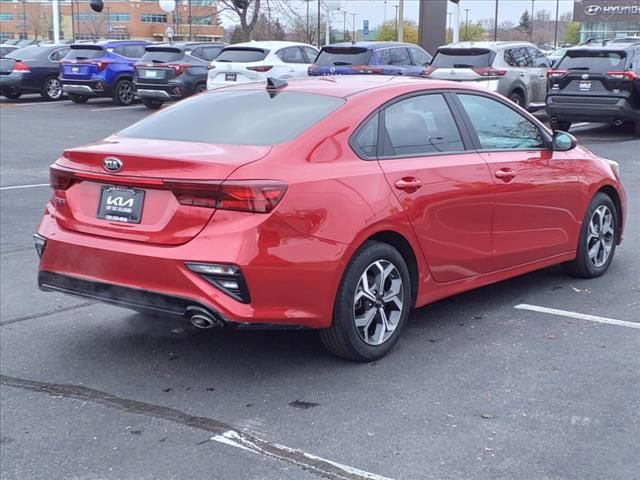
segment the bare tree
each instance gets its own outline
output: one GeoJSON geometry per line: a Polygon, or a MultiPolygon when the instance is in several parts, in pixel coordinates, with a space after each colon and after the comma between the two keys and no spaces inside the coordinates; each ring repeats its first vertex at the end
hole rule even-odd
{"type": "Polygon", "coordinates": [[[48,38],[49,31],[51,30],[53,25],[52,16],[48,6],[44,5],[41,3],[31,4],[31,8],[26,11],[26,16],[25,21],[28,27],[33,32],[35,40],[38,40],[40,36],[48,38]]]}
{"type": "Polygon", "coordinates": [[[84,28],[84,33],[89,34],[92,38],[97,39],[101,38],[104,36],[106,28],[105,29],[106,17],[106,12],[104,12],[99,14],[92,12],[87,14],[89,19],[85,22],[81,22],[84,28]]]}
{"type": "Polygon", "coordinates": [[[219,0],[218,14],[225,13],[229,14],[233,18],[239,19],[242,36],[242,41],[250,41],[252,38],[253,31],[259,18],[262,0],[249,0],[247,8],[241,9],[236,7],[232,0],[219,0]]]}

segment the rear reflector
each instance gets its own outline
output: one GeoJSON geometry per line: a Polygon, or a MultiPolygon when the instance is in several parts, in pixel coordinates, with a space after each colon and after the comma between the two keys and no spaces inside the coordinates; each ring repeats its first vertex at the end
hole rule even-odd
{"type": "Polygon", "coordinates": [[[261,66],[257,66],[247,67],[247,70],[263,73],[268,71],[272,69],[274,67],[269,65],[268,65],[265,65],[261,66]]]}
{"type": "Polygon", "coordinates": [[[187,262],[186,265],[188,269],[203,276],[208,281],[220,290],[237,300],[246,304],[250,303],[250,297],[246,282],[239,267],[234,265],[224,264],[217,264],[197,263],[187,262]]]}
{"type": "Polygon", "coordinates": [[[22,72],[26,73],[31,71],[29,67],[27,65],[20,61],[16,61],[14,66],[13,69],[14,72],[22,72]]]}
{"type": "Polygon", "coordinates": [[[484,77],[501,77],[507,74],[506,70],[501,70],[495,69],[491,67],[479,67],[471,69],[479,75],[480,75],[484,77]]]}
{"type": "Polygon", "coordinates": [[[632,71],[622,71],[618,72],[607,72],[607,75],[615,79],[622,80],[635,80],[640,79],[640,77],[636,72],[632,71]]]}
{"type": "Polygon", "coordinates": [[[180,204],[201,207],[261,213],[269,213],[275,208],[282,198],[287,188],[286,184],[282,182],[254,180],[248,181],[228,181],[223,183],[214,181],[196,181],[164,180],[164,184],[173,193],[180,204]]]}

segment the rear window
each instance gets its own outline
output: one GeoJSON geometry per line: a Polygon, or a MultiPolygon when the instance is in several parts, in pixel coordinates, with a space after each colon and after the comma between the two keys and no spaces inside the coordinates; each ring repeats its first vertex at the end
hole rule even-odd
{"type": "Polygon", "coordinates": [[[17,49],[6,55],[6,58],[11,58],[19,60],[33,59],[43,52],[48,52],[49,50],[33,45],[35,46],[29,46],[17,49]]]}
{"type": "Polygon", "coordinates": [[[151,48],[147,48],[144,55],[141,57],[140,62],[155,63],[167,63],[180,60],[183,56],[183,53],[180,49],[167,47],[166,48],[156,47],[151,48]]]}
{"type": "Polygon", "coordinates": [[[321,51],[315,62],[318,66],[362,65],[368,65],[372,55],[372,52],[364,48],[358,47],[324,47],[321,51]]]}
{"type": "Polygon", "coordinates": [[[269,51],[264,49],[252,48],[242,48],[234,47],[232,48],[225,48],[218,56],[215,60],[219,62],[227,62],[248,63],[261,61],[265,59],[269,51]]]}
{"type": "Polygon", "coordinates": [[[431,62],[431,67],[446,68],[468,68],[487,67],[491,66],[496,55],[493,51],[486,49],[439,49],[431,62]]]}
{"type": "Polygon", "coordinates": [[[104,49],[101,47],[88,47],[84,46],[79,48],[72,46],[70,52],[66,55],[65,59],[78,60],[83,60],[99,58],[104,55],[104,49]]]}
{"type": "Polygon", "coordinates": [[[252,91],[242,89],[215,92],[190,98],[143,120],[119,133],[122,137],[223,144],[250,145],[271,145],[286,142],[296,137],[342,105],[345,101],[341,98],[298,92],[280,92],[272,98],[266,90],[252,91]],[[223,121],[211,112],[225,112],[223,121]]]}
{"type": "Polygon", "coordinates": [[[599,73],[604,73],[614,71],[624,70],[626,62],[626,53],[623,51],[581,50],[568,50],[563,58],[556,68],[564,70],[581,70],[599,73]]]}

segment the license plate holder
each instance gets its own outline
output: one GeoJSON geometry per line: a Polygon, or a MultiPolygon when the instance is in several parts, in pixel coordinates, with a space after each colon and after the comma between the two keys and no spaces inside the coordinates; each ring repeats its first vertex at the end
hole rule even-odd
{"type": "Polygon", "coordinates": [[[580,91],[590,91],[592,86],[592,82],[590,81],[582,81],[579,83],[579,87],[580,91]]]}
{"type": "Polygon", "coordinates": [[[76,66],[72,66],[74,67],[71,67],[71,72],[74,73],[79,73],[80,71],[80,67],[76,66]]]}
{"type": "Polygon", "coordinates": [[[157,76],[157,71],[155,70],[145,70],[145,78],[156,78],[157,76]]]}
{"type": "Polygon", "coordinates": [[[140,223],[144,201],[145,190],[114,186],[103,186],[101,192],[98,208],[97,217],[103,219],[123,223],[137,224],[140,223]]]}
{"type": "Polygon", "coordinates": [[[237,74],[235,73],[225,73],[225,81],[237,81],[237,74]]]}

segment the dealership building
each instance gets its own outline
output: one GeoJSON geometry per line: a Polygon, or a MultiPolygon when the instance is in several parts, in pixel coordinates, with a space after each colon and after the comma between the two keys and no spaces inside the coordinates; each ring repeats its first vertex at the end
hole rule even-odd
{"type": "Polygon", "coordinates": [[[603,39],[632,36],[640,36],[640,0],[575,0],[573,20],[581,23],[580,38],[581,42],[591,39],[603,39]]]}
{"type": "MultiPolygon", "coordinates": [[[[211,41],[223,39],[224,31],[223,27],[218,25],[216,7],[217,2],[213,0],[176,0],[176,10],[172,13],[163,12],[160,8],[158,0],[106,0],[102,13],[93,12],[90,8],[88,0],[59,0],[61,39],[90,40],[96,38],[125,39],[144,39],[156,41],[166,41],[169,26],[175,40],[189,39],[189,33],[194,41],[211,41]]],[[[0,43],[8,39],[25,38],[42,40],[53,38],[52,6],[51,0],[0,0],[0,43]]]]}

